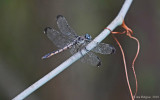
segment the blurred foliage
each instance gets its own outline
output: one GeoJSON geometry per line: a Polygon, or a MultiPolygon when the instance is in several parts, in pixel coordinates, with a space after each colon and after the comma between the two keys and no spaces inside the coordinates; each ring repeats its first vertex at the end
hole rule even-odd
{"type": "MultiPolygon", "coordinates": [[[[64,15],[77,34],[81,35],[85,33],[90,33],[94,39],[115,17],[119,11],[124,1],[118,0],[32,0],[1,0],[0,4],[0,67],[1,72],[0,79],[0,100],[11,99],[21,92],[29,86],[49,72],[61,63],[71,56],[67,51],[45,60],[41,60],[41,58],[44,54],[57,49],[47,38],[43,33],[43,29],[48,26],[53,27],[57,30],[56,21],[56,16],[60,14],[64,15]]],[[[116,54],[112,55],[98,55],[102,59],[103,65],[99,68],[84,64],[79,61],[75,63],[70,67],[55,78],[26,98],[26,100],[73,100],[118,100],[116,99],[124,100],[128,100],[130,97],[125,77],[121,53],[116,43],[110,35],[103,42],[111,44],[115,46],[117,50],[116,54]]],[[[136,37],[140,40],[141,46],[140,54],[135,65],[139,86],[138,96],[144,95],[148,96],[152,96],[154,95],[159,96],[160,92],[159,85],[160,81],[159,77],[160,55],[159,53],[160,49],[159,33],[160,29],[159,16],[160,18],[160,7],[159,5],[160,1],[156,0],[151,1],[141,0],[134,1],[125,19],[128,26],[133,29],[136,37]]],[[[136,43],[125,36],[117,36],[122,44],[125,51],[131,83],[133,90],[135,86],[134,79],[130,65],[136,51],[136,43]]]]}

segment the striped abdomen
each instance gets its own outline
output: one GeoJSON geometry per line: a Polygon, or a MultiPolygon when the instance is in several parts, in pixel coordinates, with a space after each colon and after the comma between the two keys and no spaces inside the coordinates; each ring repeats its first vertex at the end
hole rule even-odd
{"type": "Polygon", "coordinates": [[[70,48],[75,44],[73,43],[70,44],[61,49],[59,49],[56,51],[51,52],[43,56],[42,59],[48,58],[56,54],[61,52],[70,48]]]}

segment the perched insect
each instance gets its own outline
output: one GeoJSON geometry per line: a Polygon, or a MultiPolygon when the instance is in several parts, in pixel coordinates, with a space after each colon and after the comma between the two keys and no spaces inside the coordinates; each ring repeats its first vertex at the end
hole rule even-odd
{"type": "MultiPolygon", "coordinates": [[[[67,20],[62,15],[58,15],[57,18],[57,24],[60,31],[61,32],[59,32],[52,28],[48,27],[47,26],[44,30],[44,32],[47,36],[59,49],[55,51],[49,53],[42,57],[42,59],[48,58],[67,49],[70,49],[71,54],[73,54],[77,52],[83,48],[89,43],[91,42],[91,35],[87,34],[86,34],[82,36],[78,36],[75,32],[68,24],[67,20]]],[[[98,45],[93,49],[89,52],[83,57],[81,59],[82,62],[86,62],[90,64],[95,66],[99,66],[101,65],[101,61],[99,57],[96,56],[93,52],[97,53],[106,54],[111,54],[115,53],[116,49],[112,46],[109,44],[102,43],[98,43],[98,45]]]]}

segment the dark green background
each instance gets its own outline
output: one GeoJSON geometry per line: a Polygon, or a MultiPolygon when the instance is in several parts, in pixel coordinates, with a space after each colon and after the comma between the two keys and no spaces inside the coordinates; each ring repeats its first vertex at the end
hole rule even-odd
{"type": "MultiPolygon", "coordinates": [[[[125,0],[22,0],[1,0],[0,3],[0,99],[2,100],[11,99],[59,65],[64,61],[71,56],[68,51],[56,55],[48,59],[44,60],[41,59],[42,56],[50,51],[58,49],[43,33],[43,29],[48,26],[53,27],[57,29],[56,22],[56,16],[60,14],[65,16],[69,23],[78,34],[81,35],[87,33],[91,34],[93,38],[97,36],[115,17],[119,11],[124,1],[125,0]]],[[[73,64],[63,72],[26,98],[26,100],[129,100],[130,96],[125,76],[121,52],[115,41],[110,34],[103,42],[114,45],[117,51],[115,55],[103,55],[97,54],[102,60],[103,65],[99,68],[84,64],[79,61],[73,64]]],[[[125,19],[128,26],[133,29],[135,38],[136,36],[140,41],[141,47],[139,56],[135,64],[135,67],[137,75],[139,88],[137,96],[160,96],[160,77],[160,40],[159,42],[160,35],[160,9],[160,0],[134,0],[134,1],[125,19]]],[[[118,37],[125,51],[128,68],[129,78],[133,91],[135,90],[134,77],[131,68],[131,64],[136,52],[137,47],[136,42],[123,35],[118,37]]]]}

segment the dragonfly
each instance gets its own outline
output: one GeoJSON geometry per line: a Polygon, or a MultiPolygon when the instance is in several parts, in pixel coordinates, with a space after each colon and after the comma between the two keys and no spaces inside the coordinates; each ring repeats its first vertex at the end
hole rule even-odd
{"type": "MultiPolygon", "coordinates": [[[[70,27],[65,17],[61,15],[58,15],[57,18],[57,25],[60,31],[61,32],[59,32],[54,29],[50,27],[46,27],[44,30],[44,34],[46,34],[48,38],[52,41],[54,45],[56,45],[59,49],[55,51],[53,51],[43,56],[42,59],[45,59],[50,57],[54,55],[64,51],[65,50],[70,49],[70,53],[73,54],[74,54],[79,51],[83,49],[88,44],[92,41],[92,39],[91,35],[87,34],[80,36],[76,34],[74,30],[70,27]]],[[[81,58],[81,61],[84,63],[88,63],[94,66],[98,66],[98,67],[102,64],[101,59],[94,53],[107,54],[114,54],[116,50],[112,45],[104,43],[99,43],[97,42],[98,45],[85,55],[81,58]]]]}

